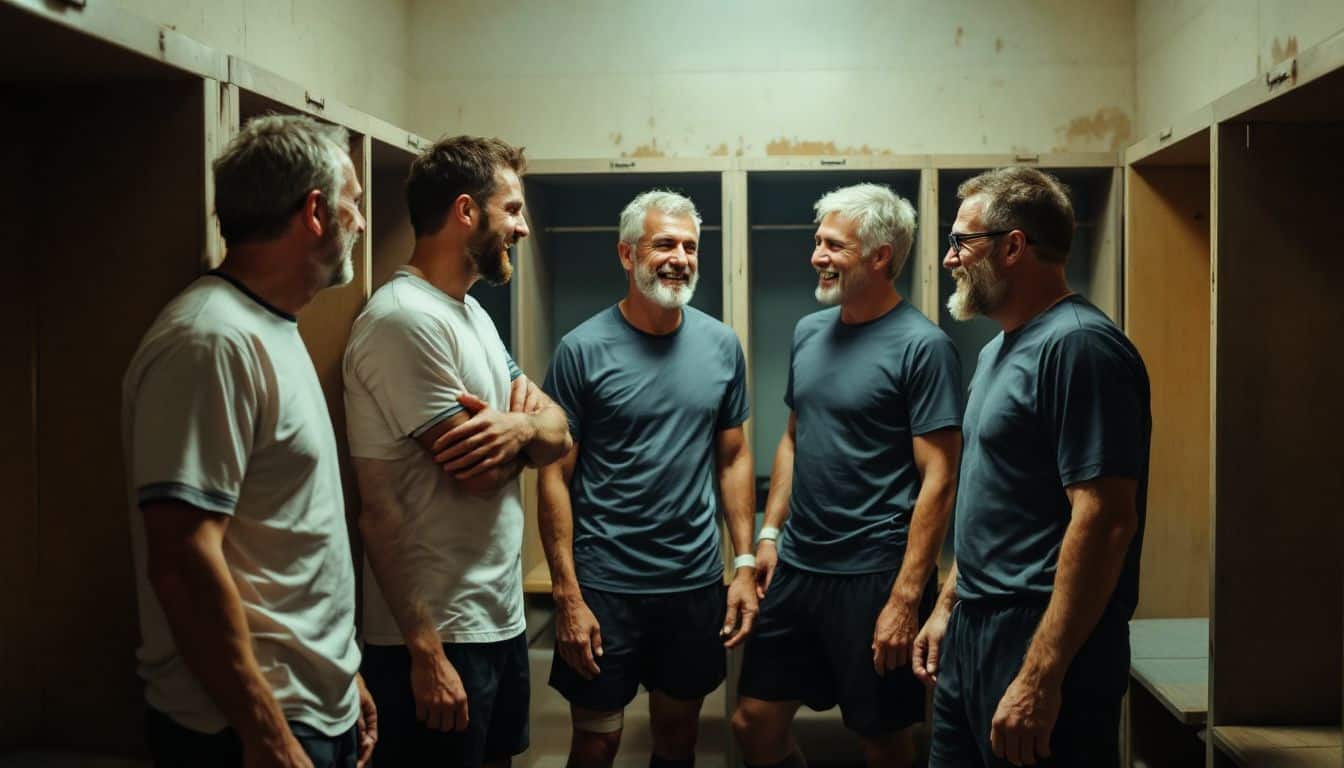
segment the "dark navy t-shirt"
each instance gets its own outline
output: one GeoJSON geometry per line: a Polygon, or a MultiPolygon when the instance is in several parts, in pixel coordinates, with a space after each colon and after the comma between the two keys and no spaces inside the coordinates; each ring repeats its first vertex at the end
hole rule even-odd
{"type": "Polygon", "coordinates": [[[1002,333],[984,346],[972,381],[963,430],[964,445],[955,517],[955,548],[958,567],[958,596],[966,600],[1051,594],[1057,562],[1071,510],[1065,487],[1104,476],[1136,478],[1139,527],[1128,549],[1124,569],[1110,604],[1131,615],[1138,598],[1138,572],[1145,515],[1151,425],[1149,380],[1143,362],[1128,338],[1098,309],[1079,296],[1069,296],[1011,333],[1002,333]]]}
{"type": "Polygon", "coordinates": [[[885,315],[863,324],[842,324],[838,307],[804,316],[795,329],[785,401],[796,414],[795,455],[789,514],[779,542],[779,558],[794,568],[829,574],[862,574],[899,568],[903,559],[911,517],[920,486],[920,477],[913,458],[913,437],[961,424],[963,387],[958,353],[948,336],[904,300],[885,315]]]}
{"type": "Polygon", "coordinates": [[[623,593],[664,593],[700,588],[723,577],[717,514],[715,441],[720,431],[741,425],[749,415],[744,356],[734,331],[696,308],[684,307],[682,324],[671,335],[649,335],[631,326],[615,304],[576,327],[559,343],[542,389],[565,410],[579,453],[570,486],[574,525],[573,550],[577,577],[583,586],[623,593]]]}

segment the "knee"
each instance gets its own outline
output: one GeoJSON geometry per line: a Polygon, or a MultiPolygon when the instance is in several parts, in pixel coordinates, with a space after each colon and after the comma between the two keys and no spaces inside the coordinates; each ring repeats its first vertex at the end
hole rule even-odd
{"type": "Polygon", "coordinates": [[[698,716],[689,718],[660,718],[651,722],[651,727],[655,752],[664,758],[675,759],[684,759],[693,756],[698,734],[698,716]]]}
{"type": "Polygon", "coordinates": [[[622,731],[600,732],[585,731],[576,729],[573,734],[569,768],[607,768],[613,764],[620,745],[622,731]]]}
{"type": "Polygon", "coordinates": [[[752,700],[741,699],[731,718],[731,726],[736,739],[749,756],[765,751],[780,751],[787,740],[788,721],[776,717],[770,708],[763,703],[752,700]]]}
{"type": "Polygon", "coordinates": [[[893,766],[904,768],[913,765],[915,754],[913,735],[911,727],[890,734],[874,737],[859,737],[867,766],[893,766]]]}

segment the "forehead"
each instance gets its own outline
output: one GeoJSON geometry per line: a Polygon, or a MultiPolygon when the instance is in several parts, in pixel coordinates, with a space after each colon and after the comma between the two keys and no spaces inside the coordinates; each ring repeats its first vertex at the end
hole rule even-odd
{"type": "Polygon", "coordinates": [[[359,183],[355,167],[348,154],[342,151],[341,156],[342,171],[344,182],[344,191],[351,192],[361,189],[359,183]]]}
{"type": "Polygon", "coordinates": [[[963,200],[959,208],[954,224],[954,228],[961,232],[978,231],[984,207],[984,198],[979,195],[974,195],[963,200]]]}
{"type": "Polygon", "coordinates": [[[498,168],[495,173],[495,189],[492,199],[502,201],[510,201],[522,198],[522,188],[520,176],[511,168],[498,168]]]}
{"type": "Polygon", "coordinates": [[[682,239],[697,240],[697,235],[694,220],[688,215],[676,216],[668,214],[655,208],[651,208],[646,213],[644,221],[644,233],[646,237],[652,237],[660,235],[671,235],[682,239]]]}
{"type": "Polygon", "coordinates": [[[823,217],[818,225],[817,236],[849,241],[857,240],[857,222],[837,212],[832,212],[823,217]]]}

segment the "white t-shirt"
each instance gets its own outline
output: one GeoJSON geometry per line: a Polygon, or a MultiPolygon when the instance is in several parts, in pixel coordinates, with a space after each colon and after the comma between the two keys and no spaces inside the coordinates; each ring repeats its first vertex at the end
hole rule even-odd
{"type": "Polygon", "coordinates": [[[229,724],[178,653],[166,618],[147,577],[146,535],[140,505],[154,500],[176,500],[231,517],[223,542],[224,556],[240,595],[257,661],[287,719],[302,722],[332,736],[348,730],[357,719],[359,704],[354,678],[360,661],[354,626],[355,590],[336,445],[323,393],[294,318],[266,304],[229,278],[214,274],[199,278],[164,308],[144,337],[123,381],[123,439],[128,465],[134,560],[143,640],[137,656],[149,704],[188,728],[213,734],[229,724]]]}
{"type": "MultiPolygon", "coordinates": [[[[345,403],[351,456],[392,462],[393,491],[402,506],[414,551],[406,555],[412,590],[426,598],[430,617],[444,643],[491,642],[517,637],[525,628],[522,600],[521,550],[523,525],[520,483],[516,478],[488,499],[462,493],[452,477],[438,466],[414,438],[463,410],[456,398],[464,391],[475,395],[497,410],[508,411],[511,381],[520,375],[489,316],[473,296],[459,302],[408,271],[401,271],[375,292],[354,325],[344,360],[345,403]]],[[[364,634],[366,642],[378,645],[403,645],[403,637],[366,560],[364,586],[364,634]]]]}

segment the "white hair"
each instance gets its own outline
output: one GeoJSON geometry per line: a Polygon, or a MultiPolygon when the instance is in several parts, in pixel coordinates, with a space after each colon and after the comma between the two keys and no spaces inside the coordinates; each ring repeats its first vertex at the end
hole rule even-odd
{"type": "Polygon", "coordinates": [[[855,223],[864,258],[868,258],[880,246],[890,244],[893,250],[889,274],[893,279],[899,275],[909,256],[916,227],[916,212],[910,202],[898,196],[886,184],[862,183],[833,190],[820,198],[814,205],[816,213],[815,222],[820,223],[828,214],[837,214],[855,223]]]}
{"type": "Polygon", "coordinates": [[[702,221],[694,203],[689,198],[669,190],[656,189],[642,193],[633,199],[620,214],[619,225],[619,236],[622,243],[636,244],[644,234],[645,220],[650,209],[656,209],[669,216],[690,217],[694,222],[697,238],[699,235],[702,221]]]}

